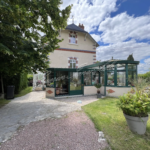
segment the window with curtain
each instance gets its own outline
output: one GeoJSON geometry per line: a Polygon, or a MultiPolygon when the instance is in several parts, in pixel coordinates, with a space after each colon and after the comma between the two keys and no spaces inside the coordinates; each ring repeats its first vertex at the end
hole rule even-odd
{"type": "Polygon", "coordinates": [[[72,44],[76,44],[76,37],[73,33],[73,35],[70,35],[70,43],[72,44]]]}
{"type": "Polygon", "coordinates": [[[126,86],[126,72],[117,72],[117,86],[126,86]]]}
{"type": "Polygon", "coordinates": [[[100,72],[100,82],[103,86],[104,84],[104,72],[100,72]]]}

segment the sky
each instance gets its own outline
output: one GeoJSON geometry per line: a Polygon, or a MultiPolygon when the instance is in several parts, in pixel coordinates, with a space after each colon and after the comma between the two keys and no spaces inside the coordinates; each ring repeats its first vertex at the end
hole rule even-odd
{"type": "Polygon", "coordinates": [[[133,53],[133,56],[136,61],[140,61],[140,65],[138,67],[138,73],[142,74],[150,70],[150,65],[150,0],[63,0],[63,4],[61,5],[61,9],[63,9],[69,5],[73,4],[70,17],[67,23],[70,24],[72,23],[72,14],[74,17],[74,23],[77,25],[82,24],[85,26],[85,30],[89,32],[94,39],[98,42],[100,46],[96,50],[96,55],[97,60],[102,60],[100,61],[108,60],[112,58],[126,60],[129,55],[133,53]]]}

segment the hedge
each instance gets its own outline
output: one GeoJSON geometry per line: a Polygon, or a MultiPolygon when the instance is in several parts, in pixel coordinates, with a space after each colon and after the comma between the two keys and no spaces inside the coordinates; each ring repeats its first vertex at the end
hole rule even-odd
{"type": "MultiPolygon", "coordinates": [[[[10,85],[14,85],[15,87],[15,94],[18,94],[21,90],[25,89],[28,85],[27,83],[28,83],[27,77],[27,73],[22,73],[18,74],[12,77],[8,76],[5,76],[3,77],[4,89],[5,94],[7,91],[7,86],[10,85]]],[[[1,93],[1,89],[0,87],[0,91],[1,93]]]]}

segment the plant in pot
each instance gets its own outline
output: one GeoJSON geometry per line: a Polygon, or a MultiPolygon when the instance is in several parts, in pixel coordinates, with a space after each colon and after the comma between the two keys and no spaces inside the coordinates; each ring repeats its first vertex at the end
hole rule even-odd
{"type": "Polygon", "coordinates": [[[94,85],[97,89],[97,98],[101,98],[100,90],[101,86],[101,85],[102,84],[98,83],[94,85]]]}
{"type": "Polygon", "coordinates": [[[77,86],[78,80],[79,79],[75,78],[73,80],[75,87],[77,86]]]}
{"type": "Polygon", "coordinates": [[[148,114],[150,111],[150,98],[149,98],[147,93],[144,90],[146,86],[147,88],[147,83],[142,79],[138,79],[135,83],[134,81],[135,88],[131,90],[134,91],[135,91],[133,95],[133,92],[128,92],[128,94],[124,94],[124,95],[119,97],[119,101],[117,104],[118,107],[122,110],[128,125],[129,129],[132,131],[142,135],[143,134],[146,132],[147,121],[148,119],[148,114]],[[142,85],[139,85],[140,84],[142,85]]]}

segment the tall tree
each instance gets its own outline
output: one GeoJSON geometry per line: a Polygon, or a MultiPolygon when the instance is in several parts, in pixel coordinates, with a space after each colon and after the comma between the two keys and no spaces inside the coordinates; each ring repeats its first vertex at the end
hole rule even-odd
{"type": "Polygon", "coordinates": [[[59,30],[65,28],[67,25],[67,20],[70,14],[71,6],[69,6],[62,10],[60,8],[61,0],[1,0],[0,3],[0,76],[10,75],[14,75],[23,71],[32,71],[36,72],[37,69],[41,71],[45,70],[47,66],[46,62],[48,53],[53,51],[57,48],[60,41],[57,37],[58,37],[59,30]],[[40,32],[46,35],[43,37],[38,33],[40,32]]]}
{"type": "Polygon", "coordinates": [[[128,56],[127,60],[134,61],[133,54],[132,54],[128,56]]]}

